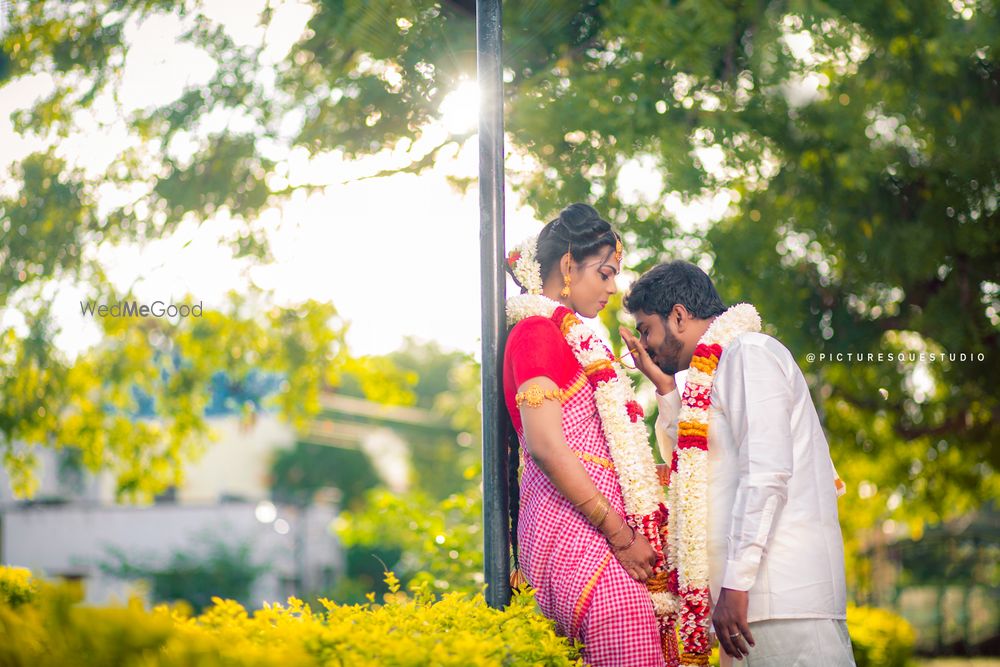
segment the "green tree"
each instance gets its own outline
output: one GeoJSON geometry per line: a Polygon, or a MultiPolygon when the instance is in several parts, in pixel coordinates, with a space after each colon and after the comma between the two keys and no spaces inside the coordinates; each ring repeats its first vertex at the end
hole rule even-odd
{"type": "MultiPolygon", "coordinates": [[[[851,484],[869,481],[867,498],[852,498],[851,520],[870,527],[890,518],[920,524],[965,510],[996,494],[1000,403],[989,382],[1000,373],[997,203],[1000,189],[994,146],[1000,145],[1000,32],[995,1],[855,3],[772,0],[760,3],[630,0],[567,2],[505,2],[506,113],[511,150],[519,158],[508,174],[512,184],[544,220],[571,200],[589,200],[624,230],[636,271],[668,257],[694,258],[711,269],[726,299],[754,301],[771,331],[785,341],[810,374],[838,463],[851,484]],[[806,354],[905,351],[982,353],[983,362],[806,362],[806,354]],[[719,209],[710,225],[683,223],[677,205],[709,200],[719,209]],[[634,193],[631,183],[636,172],[651,178],[649,187],[634,193]]],[[[290,150],[360,156],[419,137],[449,91],[474,74],[473,2],[424,0],[359,2],[316,0],[305,32],[276,67],[260,60],[261,49],[238,46],[190,0],[145,0],[66,5],[52,2],[13,3],[12,28],[3,40],[8,80],[42,71],[54,72],[55,90],[17,118],[18,128],[55,141],[73,130],[76,115],[118,84],[125,24],[160,12],[181,14],[191,27],[185,36],[219,63],[208,85],[193,87],[169,104],[133,112],[126,119],[137,140],[100,178],[87,180],[46,151],[18,165],[24,198],[47,216],[35,238],[49,241],[11,254],[0,275],[0,294],[55,265],[68,270],[83,264],[82,244],[98,233],[115,239],[165,233],[185,214],[202,220],[224,205],[248,225],[234,242],[240,253],[267,254],[251,223],[261,210],[314,183],[289,184],[284,177],[290,150]],[[199,150],[187,161],[162,150],[174,136],[220,110],[247,121],[194,136],[199,150]],[[102,183],[136,187],[141,200],[98,220],[88,202],[102,183]]],[[[459,132],[413,158],[402,170],[421,171],[443,150],[468,138],[459,132]]],[[[5,199],[5,230],[21,229],[21,206],[5,199]]],[[[19,241],[6,231],[0,252],[19,241]]]]}
{"type": "MultiPolygon", "coordinates": [[[[182,483],[184,461],[197,456],[212,439],[205,417],[213,375],[224,370],[231,385],[239,386],[255,371],[271,371],[283,376],[282,389],[260,406],[277,409],[298,427],[318,410],[320,389],[337,381],[346,356],[342,327],[332,306],[310,301],[296,307],[247,310],[247,295],[230,294],[226,311],[205,311],[201,317],[181,318],[175,323],[161,318],[99,318],[103,336],[99,343],[71,361],[53,344],[52,308],[41,299],[25,300],[21,309],[30,325],[28,336],[20,337],[12,326],[0,333],[0,393],[4,398],[0,412],[0,446],[16,492],[30,496],[34,491],[37,447],[67,448],[79,451],[79,460],[89,471],[109,470],[116,476],[119,497],[148,498],[168,486],[182,483]],[[140,393],[150,399],[157,415],[153,418],[138,417],[140,393]]],[[[106,291],[95,300],[102,303],[131,298],[106,291]]]]}
{"type": "MultiPolygon", "coordinates": [[[[24,325],[0,327],[0,453],[16,494],[30,497],[36,489],[37,448],[70,448],[90,471],[110,470],[116,477],[120,498],[147,498],[182,479],[182,463],[202,452],[211,435],[204,417],[212,376],[221,369],[236,388],[254,371],[274,372],[284,378],[279,390],[263,407],[247,403],[244,409],[275,408],[298,428],[319,410],[319,392],[351,375],[374,401],[407,402],[406,386],[387,363],[375,369],[348,355],[344,340],[345,324],[330,304],[311,301],[277,308],[266,293],[251,289],[196,319],[100,318],[102,341],[73,360],[52,344],[57,331],[50,295],[59,280],[84,286],[87,299],[99,304],[133,300],[134,294],[113,289],[95,252],[102,245],[153,240],[171,235],[183,219],[205,221],[215,212],[232,212],[238,223],[230,239],[235,257],[261,262],[269,257],[262,228],[251,224],[262,210],[276,201],[259,180],[275,163],[254,156],[253,140],[229,135],[202,137],[211,147],[182,167],[163,152],[155,121],[140,111],[126,119],[139,148],[123,150],[106,172],[95,177],[69,161],[58,150],[63,139],[79,134],[79,119],[120,81],[124,57],[131,45],[123,39],[125,24],[160,12],[187,11],[177,3],[110,3],[87,6],[29,2],[5,3],[0,40],[0,86],[41,71],[54,77],[51,93],[13,118],[16,131],[41,143],[41,149],[13,165],[0,196],[0,311],[16,311],[24,325]],[[134,186],[143,194],[109,213],[99,209],[109,187],[119,192],[134,186]],[[137,418],[140,394],[152,401],[157,418],[137,418]]],[[[234,45],[195,11],[189,38],[214,43],[217,56],[234,45]]],[[[205,96],[205,111],[219,88],[193,90],[169,106],[205,96]]],[[[218,78],[230,81],[233,71],[218,78]]]]}
{"type": "MultiPolygon", "coordinates": [[[[335,522],[335,530],[350,552],[371,560],[371,550],[397,553],[400,561],[389,565],[411,583],[426,582],[437,594],[451,591],[472,592],[481,591],[484,581],[482,571],[483,559],[481,530],[482,496],[478,485],[468,484],[465,490],[450,495],[442,500],[435,500],[420,489],[400,496],[382,489],[371,489],[357,510],[345,512],[335,522]]],[[[467,471],[467,479],[472,481],[482,473],[476,465],[467,471]]]]}
{"type": "Polygon", "coordinates": [[[469,354],[454,351],[445,352],[434,342],[422,343],[408,338],[401,349],[386,356],[386,361],[394,366],[414,373],[418,378],[415,390],[418,404],[445,418],[458,435],[441,437],[414,452],[415,481],[417,486],[432,499],[442,499],[457,493],[465,493],[469,478],[469,470],[477,467],[480,461],[481,399],[480,367],[469,354]]]}
{"type": "MultiPolygon", "coordinates": [[[[480,423],[479,398],[479,366],[465,353],[443,351],[437,343],[406,339],[401,349],[385,355],[374,355],[350,360],[336,391],[343,394],[401,404],[414,404],[443,418],[443,428],[429,429],[399,425],[393,426],[409,445],[414,487],[431,499],[439,500],[464,490],[468,482],[467,471],[479,461],[478,447],[480,423]],[[384,393],[387,387],[405,388],[406,396],[381,396],[373,389],[366,389],[365,382],[375,385],[384,393]]],[[[307,502],[319,488],[334,486],[343,491],[342,506],[354,510],[366,501],[365,491],[379,485],[379,477],[367,456],[361,451],[300,442],[292,449],[278,453],[272,466],[272,491],[277,498],[293,502],[307,502]]]]}
{"type": "Polygon", "coordinates": [[[417,398],[416,403],[419,407],[434,408],[437,400],[445,393],[454,390],[454,376],[458,369],[471,362],[470,355],[455,351],[445,351],[435,342],[422,342],[409,337],[404,340],[403,346],[398,350],[386,355],[387,360],[395,367],[411,373],[417,378],[414,392],[417,398]]]}

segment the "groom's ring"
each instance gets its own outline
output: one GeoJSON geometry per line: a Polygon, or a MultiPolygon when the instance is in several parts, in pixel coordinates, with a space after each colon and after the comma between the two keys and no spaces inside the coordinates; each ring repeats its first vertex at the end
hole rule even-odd
{"type": "Polygon", "coordinates": [[[733,639],[740,637],[742,635],[739,633],[734,634],[730,635],[730,638],[733,639]]]}

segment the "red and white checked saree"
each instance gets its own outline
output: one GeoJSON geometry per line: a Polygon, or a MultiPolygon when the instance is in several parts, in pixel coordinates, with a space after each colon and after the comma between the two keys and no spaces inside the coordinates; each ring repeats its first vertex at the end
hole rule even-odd
{"type": "Polygon", "coordinates": [[[555,322],[544,317],[528,317],[516,325],[508,338],[504,367],[505,400],[521,442],[522,469],[518,531],[520,569],[535,590],[542,613],[554,620],[560,633],[584,643],[584,661],[593,666],[662,666],[664,662],[657,622],[648,591],[643,584],[631,578],[611,552],[605,538],[555,488],[526,452],[523,429],[514,397],[520,384],[533,377],[548,376],[564,391],[562,427],[567,444],[575,452],[599,490],[611,502],[612,510],[624,515],[622,494],[594,398],[594,391],[555,322]]]}

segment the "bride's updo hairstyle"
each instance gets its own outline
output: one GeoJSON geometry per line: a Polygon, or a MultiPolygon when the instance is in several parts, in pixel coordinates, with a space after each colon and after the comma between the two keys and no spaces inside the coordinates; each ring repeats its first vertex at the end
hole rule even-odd
{"type": "MultiPolygon", "coordinates": [[[[563,256],[569,251],[573,260],[578,263],[603,251],[609,256],[613,253],[619,238],[608,221],[601,218],[598,212],[591,206],[580,203],[574,203],[566,208],[553,220],[544,226],[539,235],[536,258],[540,265],[543,283],[556,270],[563,256]]],[[[515,278],[515,283],[524,288],[515,278]]]]}
{"type": "MultiPolygon", "coordinates": [[[[562,258],[568,251],[575,262],[580,263],[588,258],[604,253],[605,259],[614,253],[620,238],[606,220],[602,219],[593,207],[579,202],[565,208],[558,216],[541,230],[538,240],[536,258],[540,266],[543,282],[557,269],[562,258]]],[[[508,446],[509,520],[509,531],[514,567],[519,568],[517,528],[520,502],[519,484],[520,444],[512,422],[508,416],[506,423],[506,438],[508,446]]]]}

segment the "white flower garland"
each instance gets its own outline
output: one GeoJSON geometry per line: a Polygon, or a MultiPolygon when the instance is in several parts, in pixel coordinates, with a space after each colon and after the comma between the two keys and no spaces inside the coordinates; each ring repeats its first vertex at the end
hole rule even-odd
{"type": "MultiPolygon", "coordinates": [[[[667,502],[659,482],[645,424],[637,403],[631,381],[602,340],[570,311],[569,317],[575,319],[565,332],[565,337],[583,369],[613,369],[613,375],[605,381],[598,381],[595,386],[595,400],[621,487],[628,521],[645,535],[665,565],[660,534],[660,507],[667,502]],[[629,410],[630,403],[640,412],[635,420],[629,410]]],[[[522,294],[508,299],[506,308],[508,324],[513,325],[528,317],[535,316],[551,318],[561,304],[542,295],[522,294]]],[[[663,619],[672,617],[680,609],[680,602],[675,595],[666,591],[650,591],[655,613],[663,619]]]]}
{"type": "MultiPolygon", "coordinates": [[[[595,389],[595,397],[609,447],[619,475],[627,513],[642,516],[655,512],[665,500],[663,490],[659,483],[645,425],[642,420],[632,421],[625,406],[636,399],[631,381],[601,339],[582,322],[578,320],[564,336],[584,369],[605,361],[615,370],[616,381],[602,382],[595,389]],[[583,342],[588,341],[589,350],[584,348],[583,342]]],[[[507,300],[508,323],[512,325],[530,316],[550,317],[561,304],[542,295],[527,294],[513,297],[507,300]]]]}
{"type": "Polygon", "coordinates": [[[508,262],[512,267],[513,274],[517,281],[530,295],[541,295],[543,283],[540,265],[536,258],[537,250],[538,236],[536,235],[525,240],[508,255],[508,262]]]}
{"type": "Polygon", "coordinates": [[[678,423],[678,438],[674,453],[676,472],[672,475],[668,495],[669,517],[667,550],[670,567],[676,570],[681,606],[679,622],[680,637],[685,647],[682,664],[701,664],[711,650],[708,643],[709,609],[709,572],[707,546],[708,500],[708,457],[707,446],[711,391],[716,370],[724,349],[740,334],[761,331],[761,320],[755,308],[748,304],[736,304],[717,317],[699,340],[686,381],[678,423]]]}

